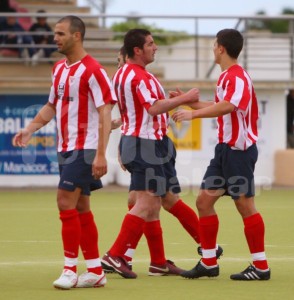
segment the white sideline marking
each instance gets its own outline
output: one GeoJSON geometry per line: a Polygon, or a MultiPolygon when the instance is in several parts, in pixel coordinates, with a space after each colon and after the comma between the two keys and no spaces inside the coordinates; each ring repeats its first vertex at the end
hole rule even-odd
{"type": "MultiPolygon", "coordinates": [[[[60,243],[60,240],[21,240],[0,240],[0,244],[3,243],[60,243]]],[[[272,245],[268,244],[270,245],[265,245],[265,248],[294,248],[294,245],[272,245]]],[[[184,243],[172,242],[170,243],[168,243],[170,245],[180,245],[184,243]]],[[[222,246],[230,247],[230,244],[225,244],[223,243],[219,245],[222,246]]],[[[144,245],[148,243],[144,241],[140,241],[140,245],[144,245]]],[[[167,242],[166,244],[167,245],[167,242]]]]}
{"type": "Polygon", "coordinates": [[[23,240],[25,241],[17,240],[0,240],[0,244],[3,243],[54,243],[61,242],[56,240],[57,241],[41,240],[23,240]]]}
{"type": "MultiPolygon", "coordinates": [[[[38,261],[34,260],[35,261],[0,261],[0,266],[14,266],[21,265],[25,266],[42,265],[61,265],[65,262],[62,260],[58,260],[46,261],[42,260],[38,261]]],[[[55,240],[27,240],[23,241],[19,240],[0,240],[0,246],[2,242],[3,243],[45,243],[60,243],[60,241],[55,240]]],[[[229,257],[225,256],[225,255],[221,257],[221,261],[234,262],[243,262],[241,261],[247,262],[251,261],[251,256],[248,251],[248,256],[244,257],[229,257]]],[[[267,258],[270,264],[271,261],[284,262],[294,261],[294,257],[273,257],[267,255],[267,258]]],[[[177,262],[188,262],[195,263],[199,261],[200,257],[196,255],[192,258],[181,258],[171,257],[177,262]]],[[[265,245],[266,248],[294,248],[294,245],[265,245]]],[[[134,258],[134,263],[149,263],[151,259],[134,258]]],[[[222,246],[231,246],[228,244],[219,244],[222,246]]],[[[81,259],[79,263],[83,263],[83,259],[81,259]]],[[[183,244],[181,243],[169,243],[172,244],[183,244]]]]}
{"type": "MultiPolygon", "coordinates": [[[[21,266],[46,265],[61,265],[65,262],[63,260],[47,261],[39,261],[33,260],[35,261],[6,261],[0,262],[0,266],[16,266],[23,265],[21,266]]],[[[294,261],[294,257],[269,257],[268,260],[270,262],[276,261],[281,262],[285,262],[294,261]]],[[[247,262],[251,260],[247,258],[241,258],[225,257],[227,258],[222,257],[220,261],[237,262],[235,261],[243,262],[241,261],[247,262]]],[[[199,258],[182,258],[178,259],[175,259],[177,263],[180,262],[189,262],[194,263],[198,262],[199,258]]],[[[133,262],[134,264],[139,263],[149,263],[151,259],[134,259],[133,262]]],[[[79,263],[84,263],[82,259],[79,263]]]]}

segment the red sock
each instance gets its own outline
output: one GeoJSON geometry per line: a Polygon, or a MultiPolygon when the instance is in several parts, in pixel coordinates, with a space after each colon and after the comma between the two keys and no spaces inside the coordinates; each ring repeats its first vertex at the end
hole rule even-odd
{"type": "Polygon", "coordinates": [[[198,244],[200,243],[199,232],[199,221],[197,216],[194,210],[183,202],[180,198],[173,206],[169,211],[169,212],[177,218],[185,229],[198,244]]]}
{"type": "Polygon", "coordinates": [[[78,258],[74,258],[64,257],[64,269],[67,269],[72,271],[76,273],[77,272],[77,268],[78,258]]]}
{"type": "Polygon", "coordinates": [[[99,257],[98,244],[98,232],[94,219],[94,217],[91,211],[87,212],[79,215],[81,224],[82,232],[80,244],[83,254],[84,258],[87,259],[94,259],[99,257]]]}
{"type": "MultiPolygon", "coordinates": [[[[126,250],[126,251],[123,257],[124,257],[124,258],[130,265],[131,263],[132,262],[135,251],[135,249],[129,248],[127,249],[126,250]]],[[[134,204],[128,204],[128,210],[130,211],[134,206],[134,204]]],[[[142,230],[141,236],[143,235],[143,231],[142,230]]],[[[140,236],[139,241],[141,238],[140,236]]]]}
{"type": "MultiPolygon", "coordinates": [[[[134,254],[134,249],[126,249],[126,251],[124,255],[125,260],[130,264],[132,261],[134,254]]],[[[128,204],[128,210],[130,211],[134,206],[134,204],[128,204]]],[[[143,231],[142,234],[143,236],[143,231]]]]}
{"type": "MultiPolygon", "coordinates": [[[[80,223],[78,211],[75,209],[70,210],[60,211],[60,219],[62,223],[62,232],[61,230],[62,236],[63,246],[64,252],[64,256],[70,258],[77,258],[78,254],[81,236],[81,225],[80,223]]],[[[76,266],[65,266],[66,269],[70,269],[75,272],[76,272],[76,266]]]]}
{"type": "Polygon", "coordinates": [[[141,218],[131,214],[127,214],[124,219],[122,224],[121,229],[114,243],[109,251],[109,253],[113,256],[117,256],[124,257],[124,255],[129,248],[132,249],[136,249],[138,243],[141,237],[143,232],[143,228],[145,221],[141,218]]]}
{"type": "Polygon", "coordinates": [[[98,232],[97,227],[94,220],[94,216],[91,211],[84,213],[79,215],[81,224],[81,231],[82,229],[80,245],[83,253],[84,258],[88,266],[90,263],[90,267],[87,267],[88,272],[95,273],[99,275],[102,273],[102,269],[101,264],[98,263],[99,254],[98,245],[98,232]]]}
{"type": "Polygon", "coordinates": [[[215,254],[215,250],[214,252],[210,251],[209,255],[206,255],[205,249],[206,250],[212,250],[216,248],[216,243],[219,224],[218,216],[216,215],[210,215],[212,216],[208,216],[199,218],[199,230],[201,242],[201,245],[203,253],[202,261],[205,265],[210,266],[216,265],[217,264],[217,260],[215,254]]]}
{"type": "Polygon", "coordinates": [[[150,253],[151,259],[151,263],[157,264],[159,265],[163,265],[167,262],[166,261],[164,250],[163,240],[162,229],[161,227],[160,220],[150,222],[146,222],[144,228],[144,233],[146,237],[150,253]]]}
{"type": "Polygon", "coordinates": [[[264,241],[265,229],[264,223],[262,217],[259,213],[255,214],[243,219],[244,225],[244,232],[246,237],[250,252],[252,254],[254,266],[259,269],[264,270],[268,269],[267,261],[265,255],[264,241]]]}

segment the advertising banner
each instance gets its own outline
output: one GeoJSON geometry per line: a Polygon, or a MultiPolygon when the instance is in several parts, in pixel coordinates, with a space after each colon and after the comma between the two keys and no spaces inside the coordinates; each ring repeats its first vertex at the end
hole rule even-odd
{"type": "Polygon", "coordinates": [[[58,174],[58,168],[56,152],[56,133],[55,126],[56,124],[54,119],[44,127],[34,134],[26,148],[17,148],[12,145],[12,138],[19,130],[27,125],[34,117],[47,100],[48,95],[0,95],[0,175],[45,175],[58,174]]]}
{"type": "MultiPolygon", "coordinates": [[[[177,150],[194,150],[198,151],[201,150],[202,142],[201,144],[202,139],[201,130],[202,129],[201,124],[201,119],[196,119],[191,121],[175,122],[170,117],[170,122],[169,131],[168,135],[174,143],[177,150]]],[[[174,110],[169,114],[172,115],[175,110],[174,110]]]]}

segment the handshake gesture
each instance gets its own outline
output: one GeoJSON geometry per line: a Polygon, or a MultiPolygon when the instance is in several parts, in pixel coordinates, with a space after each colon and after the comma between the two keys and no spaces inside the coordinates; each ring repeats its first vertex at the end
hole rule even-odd
{"type": "Polygon", "coordinates": [[[183,102],[183,104],[187,104],[188,105],[199,101],[199,97],[200,93],[199,94],[199,89],[195,88],[193,88],[186,92],[186,93],[181,90],[177,88],[177,90],[175,91],[170,91],[169,93],[169,97],[172,98],[180,96],[182,96],[183,102]]]}
{"type": "MultiPolygon", "coordinates": [[[[182,95],[184,99],[183,104],[184,105],[191,106],[189,107],[193,108],[193,104],[195,105],[199,100],[200,92],[199,94],[199,89],[195,88],[191,89],[185,93],[182,90],[178,89],[175,91],[170,91],[169,93],[169,97],[172,98],[182,95]]],[[[177,121],[192,120],[193,116],[192,115],[192,111],[189,110],[179,109],[172,115],[172,119],[177,122],[177,121]]]]}

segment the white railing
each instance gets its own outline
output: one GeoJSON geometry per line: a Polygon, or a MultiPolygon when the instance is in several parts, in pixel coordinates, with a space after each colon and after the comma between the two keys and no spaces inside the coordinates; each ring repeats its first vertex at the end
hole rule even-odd
{"type": "MultiPolygon", "coordinates": [[[[140,15],[94,14],[75,14],[86,21],[89,20],[97,20],[104,19],[109,22],[114,20],[124,21],[131,18],[139,19],[146,24],[154,22],[158,20],[171,20],[184,23],[191,22],[193,30],[186,34],[187,40],[170,45],[159,47],[158,56],[156,60],[155,65],[163,70],[164,77],[172,79],[178,79],[169,71],[171,68],[182,69],[176,74],[184,79],[207,79],[214,78],[214,67],[211,48],[215,33],[211,34],[203,34],[203,24],[212,23],[218,21],[231,21],[231,26],[241,31],[244,35],[245,39],[244,48],[240,57],[240,62],[247,68],[249,72],[256,74],[256,78],[265,79],[269,78],[272,79],[294,80],[294,15],[283,15],[272,17],[262,15],[250,16],[221,16],[173,15],[140,15]],[[284,34],[275,34],[264,31],[250,31],[250,21],[262,21],[285,20],[289,21],[289,32],[284,34]]],[[[27,17],[31,18],[46,15],[51,24],[66,14],[62,13],[15,13],[15,17],[27,17]]],[[[119,49],[121,42],[113,43],[109,45],[102,44],[98,42],[96,44],[92,36],[91,43],[86,43],[86,47],[91,50],[104,49],[108,47],[119,49]]],[[[115,62],[115,58],[111,57],[111,54],[101,51],[97,57],[101,62],[115,62]]],[[[35,47],[35,45],[0,45],[0,49],[8,47],[13,48],[23,47],[26,48],[35,47]]],[[[0,57],[0,62],[22,61],[21,58],[0,57]]],[[[0,13],[0,17],[7,17],[12,13],[0,13]]],[[[57,60],[52,56],[51,58],[43,58],[42,61],[57,60]]],[[[123,36],[124,32],[119,33],[114,33],[113,37],[123,36]]],[[[18,34],[25,35],[32,33],[24,32],[18,34]]],[[[97,42],[99,39],[99,31],[97,31],[97,42]]],[[[185,31],[186,25],[182,25],[185,27],[180,31],[185,31]]],[[[50,47],[47,44],[42,47],[50,47]]],[[[153,36],[159,36],[154,33],[153,36]]]]}

